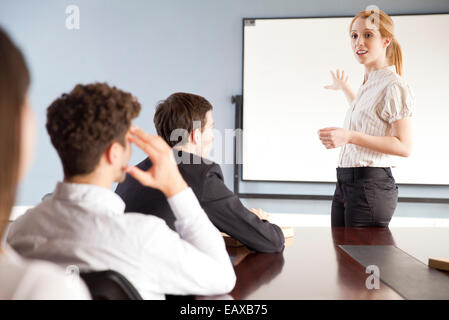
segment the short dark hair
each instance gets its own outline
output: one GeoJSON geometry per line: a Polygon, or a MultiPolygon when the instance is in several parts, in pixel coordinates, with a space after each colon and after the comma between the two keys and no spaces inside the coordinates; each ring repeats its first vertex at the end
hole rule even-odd
{"type": "Polygon", "coordinates": [[[132,119],[138,116],[142,105],[129,93],[103,83],[94,83],[85,85],[78,84],[69,94],[63,94],[50,105],[47,110],[47,122],[46,127],[53,145],[57,151],[62,162],[65,177],[71,177],[75,175],[91,173],[95,168],[101,156],[112,143],[117,142],[125,146],[126,133],[130,127],[132,119]]]}
{"type": "Polygon", "coordinates": [[[209,101],[203,97],[198,95],[187,93],[179,92],[171,95],[166,99],[160,102],[157,106],[153,120],[158,134],[160,136],[172,147],[182,141],[188,141],[188,136],[193,130],[194,121],[201,121],[201,131],[203,131],[206,120],[205,120],[207,112],[213,109],[213,108],[209,101]],[[170,139],[172,132],[177,129],[183,129],[185,134],[178,136],[178,139],[173,141],[170,139]]]}

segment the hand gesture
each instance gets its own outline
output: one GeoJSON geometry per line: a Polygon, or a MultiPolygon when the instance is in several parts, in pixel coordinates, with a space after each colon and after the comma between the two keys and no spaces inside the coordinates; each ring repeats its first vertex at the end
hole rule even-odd
{"type": "Polygon", "coordinates": [[[328,149],[336,148],[348,143],[349,143],[350,136],[350,132],[349,131],[342,128],[330,127],[328,128],[320,129],[318,132],[319,137],[323,145],[328,149]]]}
{"type": "Polygon", "coordinates": [[[135,144],[146,153],[153,163],[152,167],[147,171],[143,171],[136,167],[128,167],[126,171],[143,185],[161,190],[165,195],[168,198],[178,193],[187,188],[187,185],[180,173],[177,166],[172,149],[170,147],[161,137],[149,134],[145,132],[137,127],[133,126],[130,130],[128,135],[128,139],[135,144]]]}
{"type": "Polygon", "coordinates": [[[346,75],[345,74],[344,70],[341,70],[337,69],[335,74],[333,71],[330,71],[333,80],[333,84],[324,86],[325,89],[338,90],[342,90],[348,85],[347,80],[348,82],[348,76],[346,75]]]}

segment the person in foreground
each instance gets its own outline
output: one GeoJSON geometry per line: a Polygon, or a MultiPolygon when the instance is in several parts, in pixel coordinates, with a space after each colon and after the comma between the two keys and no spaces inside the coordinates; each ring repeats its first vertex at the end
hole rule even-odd
{"type": "Polygon", "coordinates": [[[337,184],[332,203],[331,218],[331,226],[371,227],[384,227],[388,226],[396,208],[398,197],[398,188],[391,172],[392,162],[390,155],[408,157],[411,152],[412,140],[411,118],[415,103],[412,91],[402,77],[402,52],[398,41],[395,37],[392,19],[385,13],[379,10],[361,11],[354,17],[349,27],[352,49],[356,58],[365,68],[364,81],[356,96],[347,83],[348,77],[342,72],[332,73],[333,84],[325,87],[328,89],[343,90],[350,105],[343,128],[325,128],[319,131],[319,137],[326,149],[341,147],[340,156],[337,171],[337,184]]]}
{"type": "Polygon", "coordinates": [[[144,299],[164,299],[166,294],[185,295],[190,294],[205,295],[222,294],[231,291],[235,283],[235,274],[222,237],[212,224],[178,171],[171,149],[160,137],[150,135],[135,127],[131,127],[131,122],[140,112],[141,105],[132,95],[103,83],[77,85],[70,93],[62,95],[51,104],[47,112],[47,129],[52,142],[61,159],[64,172],[64,181],[57,184],[54,192],[16,221],[8,236],[8,243],[24,256],[49,260],[63,266],[76,265],[82,270],[114,270],[125,276],[136,288],[144,299]],[[176,232],[170,229],[163,220],[156,217],[139,214],[124,214],[125,203],[110,189],[113,183],[123,181],[126,171],[146,187],[158,188],[167,198],[168,202],[176,217],[176,232]],[[131,154],[131,141],[142,149],[155,164],[150,170],[144,171],[127,165],[131,154]]]}
{"type": "MultiPolygon", "coordinates": [[[[225,186],[220,166],[208,159],[213,139],[213,130],[212,105],[203,97],[187,93],[174,93],[158,105],[154,117],[154,123],[158,134],[171,146],[178,163],[178,168],[185,180],[195,193],[201,205],[214,225],[221,231],[238,240],[252,250],[260,252],[281,252],[284,247],[284,236],[282,230],[276,225],[269,222],[267,213],[259,209],[246,209],[237,196],[225,186]]],[[[126,204],[125,212],[141,212],[146,214],[155,215],[165,220],[169,226],[173,227],[175,216],[163,193],[154,188],[147,188],[143,186],[132,176],[128,175],[124,182],[120,183],[115,192],[121,196],[126,204]]],[[[153,166],[151,159],[146,158],[136,166],[143,170],[147,170],[153,166]]]]}
{"type": "MultiPolygon", "coordinates": [[[[34,144],[34,138],[35,121],[32,110],[27,101],[27,94],[30,81],[29,72],[23,55],[0,27],[0,135],[1,139],[0,146],[0,204],[0,240],[5,236],[6,228],[15,199],[17,185],[31,162],[34,144]]],[[[1,243],[0,250],[0,300],[63,299],[91,299],[87,288],[79,278],[66,276],[65,272],[57,266],[47,262],[26,260],[21,257],[8,245],[1,243]]]]}

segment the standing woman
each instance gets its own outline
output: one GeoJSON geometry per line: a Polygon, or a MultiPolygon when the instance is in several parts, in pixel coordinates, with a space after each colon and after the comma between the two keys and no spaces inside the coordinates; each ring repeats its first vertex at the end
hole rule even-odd
{"type": "MultiPolygon", "coordinates": [[[[17,185],[26,168],[29,164],[33,147],[34,123],[33,113],[27,103],[27,94],[30,78],[25,61],[21,53],[0,27],[0,182],[0,239],[4,238],[5,228],[14,204],[17,185]]],[[[35,261],[30,261],[23,259],[11,248],[5,244],[0,242],[0,300],[23,299],[89,299],[89,294],[85,285],[76,278],[70,278],[58,267],[47,262],[35,261]]]]}
{"type": "Polygon", "coordinates": [[[356,96],[347,83],[348,78],[343,71],[331,72],[334,84],[324,87],[327,89],[342,90],[350,104],[343,128],[326,128],[319,130],[319,138],[327,149],[341,147],[337,172],[337,184],[332,203],[331,220],[332,226],[349,226],[353,227],[388,226],[397,204],[398,190],[391,172],[392,163],[389,155],[408,157],[411,151],[412,140],[411,117],[415,102],[413,94],[407,84],[402,78],[402,55],[401,48],[394,35],[393,20],[383,11],[371,10],[361,12],[354,17],[349,28],[352,49],[356,58],[365,68],[364,80],[356,96]]]}

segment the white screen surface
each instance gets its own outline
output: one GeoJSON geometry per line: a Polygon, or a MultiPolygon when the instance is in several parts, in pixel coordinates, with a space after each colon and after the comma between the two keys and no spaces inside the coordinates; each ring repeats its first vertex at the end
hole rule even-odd
{"type": "MultiPolygon", "coordinates": [[[[243,180],[335,182],[335,169],[338,163],[339,148],[330,150],[324,148],[318,138],[317,131],[322,128],[331,126],[342,127],[348,104],[342,92],[323,89],[324,85],[331,83],[330,70],[343,69],[349,74],[349,82],[356,93],[363,80],[364,68],[355,59],[350,47],[349,24],[352,18],[300,18],[296,19],[255,19],[255,24],[244,26],[243,141],[243,180]]],[[[398,183],[421,184],[449,184],[449,155],[447,126],[449,127],[449,44],[446,39],[449,28],[449,14],[433,15],[393,16],[396,37],[403,49],[404,77],[416,95],[416,108],[413,116],[414,142],[412,155],[405,159],[394,157],[395,165],[393,172],[398,183]]]]}

